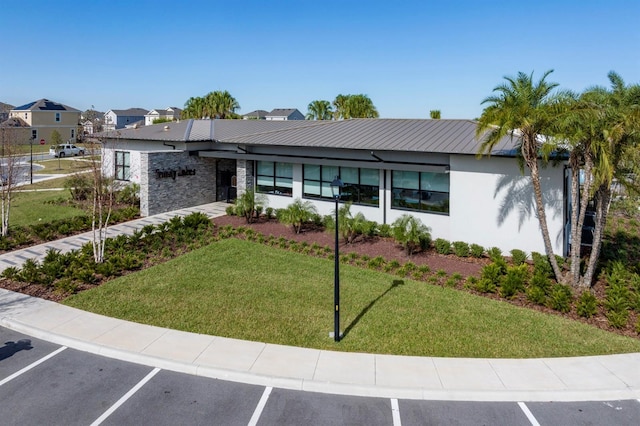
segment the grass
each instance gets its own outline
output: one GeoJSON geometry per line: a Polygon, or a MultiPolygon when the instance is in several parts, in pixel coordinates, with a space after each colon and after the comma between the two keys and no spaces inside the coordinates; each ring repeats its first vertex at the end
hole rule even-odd
{"type": "Polygon", "coordinates": [[[67,180],[67,177],[59,177],[61,178],[50,179],[34,183],[35,184],[29,184],[17,187],[13,190],[16,194],[21,191],[25,191],[45,189],[60,188],[64,188],[65,181],[67,180]]]}
{"type": "Polygon", "coordinates": [[[580,323],[457,291],[345,265],[341,269],[341,317],[344,339],[337,344],[327,335],[333,328],[333,262],[235,239],[228,238],[152,268],[114,280],[97,288],[73,296],[64,301],[67,305],[110,316],[179,330],[281,344],[323,349],[422,356],[465,357],[554,357],[619,353],[640,351],[640,341],[611,333],[580,323]]]}
{"type": "Polygon", "coordinates": [[[67,190],[60,191],[32,192],[14,192],[11,207],[10,226],[25,226],[37,223],[41,221],[46,222],[80,215],[86,213],[77,207],[65,206],[47,202],[56,200],[60,198],[68,199],[71,196],[67,190]]]}
{"type": "Polygon", "coordinates": [[[39,174],[66,174],[89,170],[91,166],[90,162],[77,159],[52,159],[50,160],[44,160],[36,163],[45,167],[33,172],[39,174]]]}

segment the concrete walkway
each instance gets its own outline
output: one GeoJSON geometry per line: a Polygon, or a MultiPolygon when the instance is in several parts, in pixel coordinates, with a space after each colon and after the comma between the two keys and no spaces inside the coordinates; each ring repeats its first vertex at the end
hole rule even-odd
{"type": "MultiPolygon", "coordinates": [[[[73,348],[123,360],[186,373],[232,381],[297,390],[366,396],[411,399],[496,401],[572,401],[640,399],[640,353],[589,357],[540,359],[478,359],[415,357],[339,352],[292,347],[182,332],[134,323],[90,313],[56,303],[0,289],[0,325],[45,340],[73,348]]],[[[188,214],[192,211],[201,211],[211,216],[224,214],[225,203],[217,203],[126,223],[112,232],[131,232],[144,224],[164,221],[176,214],[188,214]]],[[[73,240],[48,244],[54,248],[67,249],[81,245],[83,239],[73,240]]],[[[47,248],[35,247],[15,258],[11,262],[18,262],[28,254],[41,255],[47,248]]],[[[0,261],[7,262],[5,254],[0,261]]]]}

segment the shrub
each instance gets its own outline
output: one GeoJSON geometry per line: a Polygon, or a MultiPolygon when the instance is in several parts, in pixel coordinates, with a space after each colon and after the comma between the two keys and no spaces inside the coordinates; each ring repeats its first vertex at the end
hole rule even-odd
{"type": "Polygon", "coordinates": [[[275,217],[275,213],[273,208],[271,207],[267,207],[265,210],[265,214],[267,219],[269,220],[275,217]]]}
{"type": "Polygon", "coordinates": [[[418,250],[424,250],[429,246],[431,238],[430,230],[427,226],[423,225],[421,221],[413,216],[406,214],[404,214],[392,223],[392,231],[394,239],[403,247],[409,256],[418,250]]]}
{"type": "Polygon", "coordinates": [[[378,256],[368,261],[368,264],[367,264],[370,269],[377,269],[381,267],[386,263],[385,259],[381,256],[378,256]]]}
{"type": "Polygon", "coordinates": [[[236,214],[236,210],[234,205],[228,205],[225,210],[226,215],[230,216],[234,216],[236,214]]]}
{"type": "Polygon", "coordinates": [[[532,252],[531,257],[533,261],[534,269],[534,274],[538,273],[545,276],[550,278],[554,276],[552,268],[547,256],[541,254],[536,252],[532,252]]]}
{"type": "Polygon", "coordinates": [[[501,280],[503,274],[502,267],[496,263],[492,263],[483,267],[481,271],[481,278],[478,284],[480,289],[478,291],[487,292],[495,292],[501,280]]]}
{"type": "Polygon", "coordinates": [[[93,183],[91,177],[87,174],[77,173],[70,176],[66,179],[64,184],[64,188],[70,191],[71,196],[74,201],[84,201],[88,199],[92,196],[93,190],[93,183]]]}
{"type": "Polygon", "coordinates": [[[514,249],[510,251],[510,252],[513,264],[516,265],[521,265],[525,263],[528,257],[527,253],[521,250],[517,249],[514,249]]]}
{"type": "Polygon", "coordinates": [[[377,231],[379,236],[384,238],[392,236],[392,228],[390,224],[384,224],[377,226],[377,231]]]}
{"type": "Polygon", "coordinates": [[[490,280],[485,278],[482,278],[477,281],[476,282],[474,288],[478,291],[482,293],[495,293],[497,289],[496,285],[490,280]]]}
{"type": "Polygon", "coordinates": [[[590,318],[597,313],[597,298],[589,291],[583,291],[577,301],[576,307],[576,311],[579,316],[586,318],[590,318]]]}
{"type": "Polygon", "coordinates": [[[459,257],[468,257],[470,249],[468,243],[461,241],[456,241],[452,243],[453,250],[455,255],[459,257]]]}
{"type": "Polygon", "coordinates": [[[434,246],[437,253],[445,255],[450,253],[451,249],[451,244],[448,240],[440,238],[439,238],[434,241],[434,246]]]}
{"type": "Polygon", "coordinates": [[[504,276],[502,276],[500,283],[500,295],[505,298],[513,298],[519,291],[524,291],[529,272],[526,265],[520,265],[518,266],[508,267],[504,276]]]}
{"type": "Polygon", "coordinates": [[[483,257],[484,253],[484,249],[485,248],[480,245],[476,244],[471,244],[470,247],[470,252],[471,256],[475,258],[479,258],[483,257]]]}
{"type": "Polygon", "coordinates": [[[548,307],[563,313],[567,313],[571,310],[572,298],[572,292],[570,287],[566,285],[560,284],[555,284],[552,288],[547,301],[548,307]]]}
{"type": "Polygon", "coordinates": [[[545,291],[540,287],[532,286],[527,289],[526,293],[527,299],[533,303],[537,304],[542,306],[546,304],[547,295],[545,291]]]}
{"type": "Polygon", "coordinates": [[[247,223],[251,223],[255,217],[256,209],[257,206],[264,206],[268,203],[266,197],[261,194],[256,194],[253,188],[247,188],[235,201],[235,211],[237,215],[245,217],[247,223]]]}
{"type": "Polygon", "coordinates": [[[19,273],[19,269],[16,267],[11,266],[13,267],[8,267],[1,272],[0,276],[3,278],[11,279],[15,279],[17,278],[19,273]]]}
{"type": "Polygon", "coordinates": [[[497,247],[492,247],[487,250],[488,257],[495,262],[499,260],[503,259],[501,249],[497,247]]]}
{"type": "Polygon", "coordinates": [[[609,325],[613,327],[618,329],[623,328],[627,325],[629,316],[629,311],[609,311],[606,315],[609,325]]]}
{"type": "Polygon", "coordinates": [[[130,183],[116,193],[116,199],[117,203],[130,205],[131,206],[139,206],[140,200],[140,185],[136,183],[130,183]]]}
{"type": "Polygon", "coordinates": [[[287,225],[292,225],[295,233],[299,233],[305,223],[309,222],[317,212],[315,206],[309,201],[303,201],[298,197],[294,202],[283,209],[279,209],[277,212],[277,217],[280,222],[287,225]]]}

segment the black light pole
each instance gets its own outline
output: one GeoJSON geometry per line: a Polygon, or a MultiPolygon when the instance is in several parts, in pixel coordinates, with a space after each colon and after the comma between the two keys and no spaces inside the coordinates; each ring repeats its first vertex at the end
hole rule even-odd
{"type": "Polygon", "coordinates": [[[33,141],[34,139],[33,134],[30,140],[30,184],[33,184],[33,141]]]}
{"type": "Polygon", "coordinates": [[[335,250],[334,259],[335,263],[334,276],[334,341],[338,342],[340,339],[340,328],[339,324],[340,320],[340,312],[339,308],[340,302],[339,277],[339,216],[338,212],[339,208],[339,202],[341,195],[341,189],[344,185],[339,176],[335,176],[334,180],[330,183],[332,194],[335,200],[335,250]]]}

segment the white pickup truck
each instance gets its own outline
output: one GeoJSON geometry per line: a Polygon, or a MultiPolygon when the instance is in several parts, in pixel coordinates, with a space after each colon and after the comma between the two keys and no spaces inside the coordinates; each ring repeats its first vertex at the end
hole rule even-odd
{"type": "Polygon", "coordinates": [[[53,157],[58,157],[62,158],[66,156],[76,156],[80,155],[81,156],[85,154],[84,148],[75,146],[74,144],[68,144],[52,145],[49,150],[49,154],[55,156],[53,157]]]}

